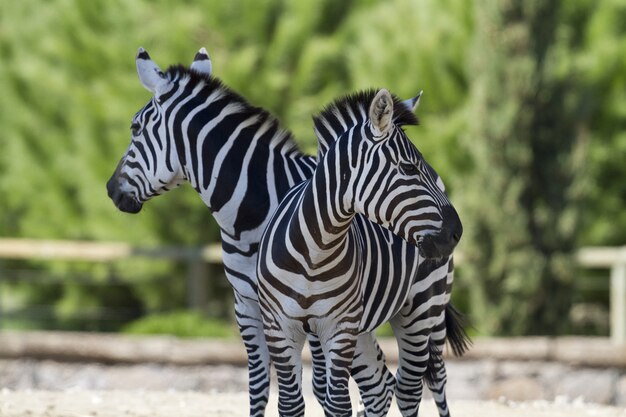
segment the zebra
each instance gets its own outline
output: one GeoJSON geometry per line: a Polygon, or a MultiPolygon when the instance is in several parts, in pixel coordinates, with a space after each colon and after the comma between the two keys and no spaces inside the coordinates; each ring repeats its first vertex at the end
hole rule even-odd
{"type": "MultiPolygon", "coordinates": [[[[436,403],[441,417],[449,416],[445,391],[447,379],[445,365],[441,356],[445,343],[449,342],[452,353],[456,356],[462,356],[472,343],[465,332],[466,320],[450,303],[450,298],[453,281],[454,264],[451,256],[443,259],[420,259],[416,281],[433,283],[427,290],[432,294],[440,296],[441,303],[433,305],[425,312],[419,303],[425,299],[424,291],[413,288],[410,298],[411,304],[392,320],[393,329],[399,343],[399,357],[397,401],[403,416],[416,415],[421,398],[423,371],[415,367],[416,360],[414,347],[402,336],[415,330],[417,321],[420,317],[414,313],[421,311],[426,319],[438,316],[436,323],[430,326],[428,371],[424,376],[436,403]]],[[[366,106],[368,98],[347,97],[330,106],[314,119],[314,128],[318,141],[318,154],[320,159],[339,136],[353,126],[367,121],[368,113],[366,106]]],[[[440,190],[445,193],[445,185],[436,172],[426,161],[422,161],[422,166],[435,181],[440,190]]],[[[420,94],[402,103],[415,114],[421,98],[420,94]]],[[[319,382],[320,387],[325,385],[319,382]]]]}
{"type": "MultiPolygon", "coordinates": [[[[314,176],[289,190],[273,215],[260,242],[257,271],[259,297],[266,340],[277,375],[279,387],[279,415],[293,417],[304,415],[304,402],[302,397],[300,352],[308,335],[313,334],[320,339],[326,362],[327,379],[324,411],[327,416],[350,416],[352,411],[348,388],[348,381],[359,334],[371,332],[385,321],[390,321],[398,340],[401,356],[397,377],[397,393],[414,393],[413,399],[398,395],[398,404],[403,415],[417,416],[423,375],[431,373],[430,381],[441,375],[443,368],[439,349],[430,339],[431,334],[446,332],[441,323],[449,300],[447,270],[432,279],[420,275],[418,267],[421,257],[444,266],[463,233],[459,217],[444,191],[437,184],[437,176],[402,130],[402,126],[417,124],[417,119],[396,97],[382,89],[362,92],[336,101],[313,121],[321,147],[314,176]],[[361,120],[351,126],[328,123],[332,120],[361,120]]],[[[447,404],[440,412],[448,416],[447,404]]]]}
{"type": "MultiPolygon", "coordinates": [[[[146,201],[186,182],[190,183],[210,210],[220,227],[226,276],[234,289],[236,318],[248,356],[250,416],[263,416],[269,392],[269,354],[264,338],[256,285],[256,263],[259,240],[271,214],[288,190],[312,175],[316,164],[315,158],[302,154],[298,149],[290,133],[282,129],[276,119],[263,109],[254,107],[212,75],[212,63],[205,48],[200,49],[189,69],[174,65],[164,72],[152,61],[146,50],[140,48],[136,57],[137,70],[143,86],[154,96],[133,118],[131,125],[132,141],[107,184],[108,194],[119,209],[131,213],[138,213],[146,201]]],[[[361,336],[355,362],[355,379],[359,385],[368,415],[385,415],[394,392],[395,379],[384,364],[384,356],[372,334],[361,336]]],[[[314,376],[314,393],[322,401],[325,394],[325,364],[322,350],[316,338],[310,337],[314,376]]]]}

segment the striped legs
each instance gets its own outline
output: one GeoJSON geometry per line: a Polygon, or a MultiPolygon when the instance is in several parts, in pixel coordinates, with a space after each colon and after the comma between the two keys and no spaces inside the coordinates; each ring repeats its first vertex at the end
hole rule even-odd
{"type": "MultiPolygon", "coordinates": [[[[365,408],[364,416],[369,417],[385,416],[389,409],[395,389],[395,378],[386,366],[384,355],[372,333],[360,334],[357,340],[355,355],[352,362],[351,375],[358,385],[362,401],[365,408]]],[[[324,406],[326,391],[326,362],[322,347],[318,338],[309,334],[309,341],[312,359],[313,383],[313,391],[319,403],[324,406]]]]}
{"type": "Polygon", "coordinates": [[[449,412],[445,395],[446,373],[445,366],[441,355],[445,337],[445,317],[444,308],[436,307],[431,310],[414,311],[406,315],[400,314],[392,319],[391,323],[398,343],[399,353],[398,370],[396,376],[396,400],[401,413],[405,417],[417,417],[423,391],[423,380],[425,379],[432,392],[441,417],[449,417],[449,412]]]}
{"type": "Polygon", "coordinates": [[[245,345],[248,357],[248,370],[250,413],[250,417],[263,417],[268,400],[270,383],[270,358],[263,331],[263,325],[260,319],[261,315],[257,300],[252,300],[241,297],[235,292],[235,306],[237,322],[239,327],[241,336],[245,345]]]}
{"type": "Polygon", "coordinates": [[[278,320],[267,306],[263,304],[263,299],[260,300],[263,320],[263,326],[265,337],[271,360],[276,371],[279,390],[278,409],[280,417],[304,417],[305,405],[302,390],[302,360],[301,355],[306,336],[305,332],[296,330],[301,327],[301,323],[288,320],[278,320]]]}
{"type": "Polygon", "coordinates": [[[313,333],[308,335],[309,346],[311,354],[312,370],[312,383],[314,396],[323,408],[326,394],[326,362],[323,350],[319,339],[313,333]]]}
{"type": "Polygon", "coordinates": [[[448,407],[445,389],[446,389],[447,375],[444,360],[443,362],[442,354],[446,338],[446,323],[442,316],[442,320],[435,326],[430,336],[431,346],[431,350],[430,377],[426,379],[427,385],[433,396],[433,398],[437,406],[440,417],[449,417],[450,413],[448,407]]]}
{"type": "Polygon", "coordinates": [[[302,390],[302,369],[301,352],[305,339],[303,334],[300,340],[294,340],[281,337],[276,332],[272,332],[272,335],[266,335],[268,346],[270,351],[270,355],[276,371],[279,389],[278,409],[280,417],[304,417],[305,405],[302,390]]]}
{"type": "Polygon", "coordinates": [[[395,378],[386,366],[384,354],[381,349],[372,333],[363,333],[358,336],[355,355],[353,359],[351,374],[358,386],[365,409],[365,417],[370,417],[385,416],[389,410],[395,389],[395,378]]]}
{"type": "Polygon", "coordinates": [[[428,342],[428,337],[423,337],[417,338],[396,322],[392,320],[392,325],[398,344],[399,354],[398,369],[396,373],[396,401],[401,413],[405,417],[417,417],[423,389],[423,378],[426,372],[429,357],[428,342]]]}
{"type": "Polygon", "coordinates": [[[357,337],[354,333],[339,330],[333,335],[327,339],[320,337],[326,361],[327,378],[326,379],[326,392],[325,401],[323,406],[326,417],[352,417],[352,409],[349,391],[349,385],[350,371],[357,341],[357,337]]]}

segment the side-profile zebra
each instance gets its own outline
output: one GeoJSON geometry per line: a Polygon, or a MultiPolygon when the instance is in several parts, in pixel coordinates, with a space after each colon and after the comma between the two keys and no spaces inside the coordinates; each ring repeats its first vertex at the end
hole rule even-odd
{"type": "MultiPolygon", "coordinates": [[[[335,102],[314,121],[321,145],[318,164],[312,177],[289,191],[270,220],[259,247],[258,279],[259,297],[267,344],[277,372],[279,387],[279,415],[293,417],[304,415],[304,403],[301,390],[301,369],[300,352],[308,334],[313,334],[320,339],[326,360],[327,382],[324,409],[327,416],[350,416],[352,412],[348,389],[348,381],[359,334],[371,331],[390,319],[402,353],[409,354],[399,365],[398,390],[413,390],[416,396],[421,396],[421,380],[428,370],[438,372],[429,363],[441,364],[440,352],[430,335],[446,330],[441,327],[448,300],[447,269],[438,278],[428,279],[418,272],[420,258],[436,260],[449,257],[461,237],[462,227],[458,215],[437,182],[438,178],[402,130],[402,125],[417,124],[416,116],[385,89],[378,92],[368,91],[335,102]],[[334,114],[343,115],[342,120],[362,120],[352,126],[334,126],[327,121],[334,114]]],[[[403,415],[417,415],[417,404],[404,403],[398,398],[403,415]]]]}
{"type": "MultiPolygon", "coordinates": [[[[258,246],[264,228],[275,208],[290,188],[312,175],[316,159],[299,152],[290,134],[281,128],[277,120],[264,110],[251,105],[211,75],[211,61],[203,47],[197,55],[190,69],[175,65],[163,73],[145,51],[140,49],[136,58],[137,68],[141,82],[154,96],[133,118],[131,126],[132,141],[107,184],[108,194],[120,210],[132,213],[140,212],[145,201],[187,181],[196,189],[220,226],[226,275],[234,290],[236,318],[248,353],[250,408],[250,416],[263,416],[269,392],[269,355],[264,338],[257,294],[256,265],[258,246]]],[[[355,358],[354,374],[369,416],[386,414],[393,393],[395,380],[384,364],[384,357],[372,334],[363,334],[360,339],[355,358]]],[[[313,359],[314,390],[318,398],[322,400],[326,390],[323,352],[316,338],[310,340],[313,359]]]]}

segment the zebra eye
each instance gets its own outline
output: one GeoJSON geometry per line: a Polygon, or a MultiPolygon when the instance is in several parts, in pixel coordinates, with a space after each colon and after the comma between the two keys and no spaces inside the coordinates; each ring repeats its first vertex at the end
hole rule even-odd
{"type": "Polygon", "coordinates": [[[417,165],[410,163],[401,162],[399,165],[402,172],[406,175],[414,175],[418,172],[418,168],[417,165]]]}
{"type": "Polygon", "coordinates": [[[132,123],[130,127],[131,131],[131,133],[135,136],[139,135],[141,132],[141,126],[137,123],[132,123]]]}

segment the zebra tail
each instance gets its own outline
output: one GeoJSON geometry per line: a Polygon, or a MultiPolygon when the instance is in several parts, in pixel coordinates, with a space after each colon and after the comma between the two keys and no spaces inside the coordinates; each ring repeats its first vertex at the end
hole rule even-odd
{"type": "Polygon", "coordinates": [[[450,303],[446,304],[445,313],[446,338],[455,357],[460,357],[469,349],[472,344],[470,337],[466,333],[465,328],[467,324],[467,318],[461,313],[450,303]]]}
{"type": "Polygon", "coordinates": [[[438,381],[437,372],[440,367],[443,360],[441,351],[437,347],[436,343],[431,340],[430,339],[428,343],[429,355],[428,361],[426,365],[426,371],[424,375],[428,386],[432,386],[438,381]]]}

